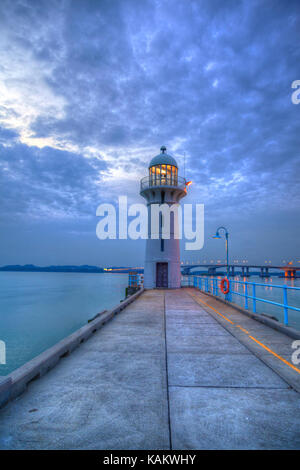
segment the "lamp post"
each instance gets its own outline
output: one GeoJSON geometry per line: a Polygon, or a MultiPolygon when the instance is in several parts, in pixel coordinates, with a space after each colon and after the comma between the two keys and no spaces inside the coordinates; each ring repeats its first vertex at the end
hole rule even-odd
{"type": "Polygon", "coordinates": [[[225,235],[226,254],[226,259],[227,273],[227,277],[229,277],[229,259],[228,240],[228,236],[229,234],[226,228],[222,226],[220,226],[217,230],[215,236],[212,237],[215,239],[221,239],[220,230],[224,231],[225,235]]]}

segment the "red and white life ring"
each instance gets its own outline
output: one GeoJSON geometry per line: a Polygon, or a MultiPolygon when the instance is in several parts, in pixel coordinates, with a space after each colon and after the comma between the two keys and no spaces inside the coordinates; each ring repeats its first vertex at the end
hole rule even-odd
{"type": "Polygon", "coordinates": [[[220,287],[223,294],[228,294],[230,289],[230,287],[229,280],[227,278],[223,278],[221,281],[220,287]],[[226,288],[225,286],[226,283],[226,288]]]}

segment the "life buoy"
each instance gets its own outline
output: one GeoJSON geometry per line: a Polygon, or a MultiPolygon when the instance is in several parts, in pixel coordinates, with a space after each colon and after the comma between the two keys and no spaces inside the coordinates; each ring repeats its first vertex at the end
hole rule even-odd
{"type": "Polygon", "coordinates": [[[229,280],[227,278],[223,278],[221,281],[220,287],[223,294],[228,294],[229,292],[230,287],[229,280]],[[226,288],[225,286],[226,283],[226,288]]]}

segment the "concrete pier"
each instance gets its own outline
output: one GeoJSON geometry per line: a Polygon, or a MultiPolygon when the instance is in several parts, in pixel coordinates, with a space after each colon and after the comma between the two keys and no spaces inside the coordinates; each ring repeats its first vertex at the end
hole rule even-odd
{"type": "Polygon", "coordinates": [[[0,410],[0,449],[252,449],[300,449],[300,369],[291,363],[292,339],[248,317],[229,306],[192,288],[174,290],[154,290],[145,292],[70,355],[61,360],[59,364],[46,375],[32,383],[24,394],[0,410]]]}

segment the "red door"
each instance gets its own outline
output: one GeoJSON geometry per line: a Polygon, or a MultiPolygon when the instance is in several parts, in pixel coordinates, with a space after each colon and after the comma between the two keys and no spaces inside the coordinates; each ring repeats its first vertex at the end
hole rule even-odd
{"type": "Polygon", "coordinates": [[[162,262],[156,264],[156,287],[164,288],[168,288],[168,263],[162,262]]]}

